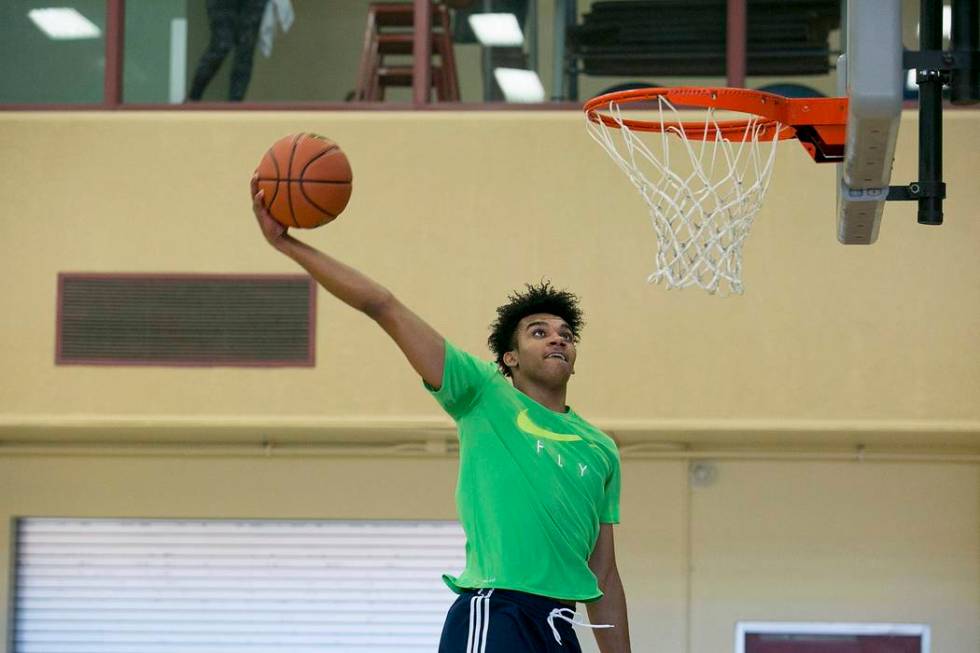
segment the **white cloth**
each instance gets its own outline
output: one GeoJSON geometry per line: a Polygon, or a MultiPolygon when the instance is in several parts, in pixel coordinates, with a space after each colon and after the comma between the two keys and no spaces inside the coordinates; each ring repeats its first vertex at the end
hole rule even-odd
{"type": "Polygon", "coordinates": [[[276,22],[284,34],[289,31],[294,21],[295,15],[291,0],[268,0],[264,12],[259,31],[258,47],[261,53],[267,58],[271,57],[276,30],[276,22]]]}

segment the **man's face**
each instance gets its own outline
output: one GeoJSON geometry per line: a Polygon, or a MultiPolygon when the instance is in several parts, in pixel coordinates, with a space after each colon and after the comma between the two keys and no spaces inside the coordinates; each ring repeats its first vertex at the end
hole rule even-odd
{"type": "Polygon", "coordinates": [[[576,356],[574,335],[566,322],[561,318],[550,314],[540,313],[527,316],[519,322],[515,334],[516,348],[504,354],[504,361],[510,368],[514,376],[524,378],[551,386],[565,384],[573,373],[576,356]]]}

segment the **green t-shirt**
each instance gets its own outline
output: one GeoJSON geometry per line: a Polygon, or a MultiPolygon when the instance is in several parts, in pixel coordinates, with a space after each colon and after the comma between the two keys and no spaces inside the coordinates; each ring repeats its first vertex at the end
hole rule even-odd
{"type": "Polygon", "coordinates": [[[620,467],[616,442],[571,411],[557,414],[514,388],[493,362],[482,361],[446,342],[442,385],[438,391],[429,390],[457,424],[460,443],[460,465],[456,499],[459,517],[466,535],[466,567],[458,577],[443,576],[450,589],[491,587],[516,590],[561,599],[587,602],[603,596],[587,563],[597,539],[600,523],[619,523],[620,467]]]}

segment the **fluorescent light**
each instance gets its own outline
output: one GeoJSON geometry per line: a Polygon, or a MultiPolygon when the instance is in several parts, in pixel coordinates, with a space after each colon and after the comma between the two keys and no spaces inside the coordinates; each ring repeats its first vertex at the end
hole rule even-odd
{"type": "Polygon", "coordinates": [[[511,13],[486,13],[469,15],[469,23],[481,45],[492,47],[509,46],[520,46],[524,43],[523,35],[515,15],[511,13]]]}
{"type": "Polygon", "coordinates": [[[28,11],[28,16],[49,38],[58,40],[98,38],[101,34],[101,30],[94,24],[73,8],[45,8],[28,11]]]}
{"type": "Polygon", "coordinates": [[[508,102],[523,103],[536,103],[545,101],[545,92],[542,84],[538,76],[534,71],[509,68],[498,68],[494,70],[495,78],[508,102]]]}

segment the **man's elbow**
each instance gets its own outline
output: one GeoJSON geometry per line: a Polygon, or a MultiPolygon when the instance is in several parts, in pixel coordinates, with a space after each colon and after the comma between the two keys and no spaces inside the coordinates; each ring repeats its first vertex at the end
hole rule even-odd
{"type": "Polygon", "coordinates": [[[604,591],[607,586],[618,578],[618,571],[615,559],[607,557],[591,561],[590,567],[597,580],[600,588],[604,591]]]}
{"type": "Polygon", "coordinates": [[[387,316],[390,316],[395,309],[398,303],[394,295],[389,290],[385,290],[364,303],[360,310],[376,322],[383,323],[387,316]]]}

